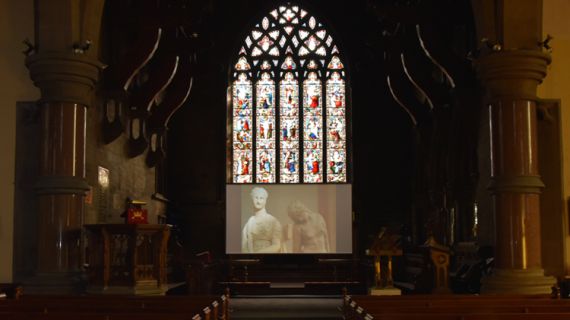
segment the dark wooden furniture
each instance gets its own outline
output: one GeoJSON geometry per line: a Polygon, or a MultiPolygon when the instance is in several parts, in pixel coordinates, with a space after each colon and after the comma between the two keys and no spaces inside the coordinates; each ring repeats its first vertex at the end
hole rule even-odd
{"type": "Polygon", "coordinates": [[[84,226],[88,233],[88,272],[89,280],[88,293],[126,294],[149,295],[164,294],[167,289],[166,264],[168,239],[170,234],[170,226],[161,224],[93,224],[84,226]]]}
{"type": "Polygon", "coordinates": [[[413,295],[393,297],[385,296],[345,296],[343,305],[344,313],[344,319],[351,320],[393,319],[400,320],[432,319],[436,320],[460,320],[507,319],[545,320],[550,319],[555,320],[570,319],[570,300],[564,299],[553,299],[546,295],[455,295],[446,294],[442,295],[413,295]]]}
{"type": "Polygon", "coordinates": [[[43,319],[48,320],[126,320],[130,319],[145,320],[224,320],[229,319],[228,303],[229,305],[228,292],[223,295],[161,296],[133,296],[93,295],[82,296],[60,295],[24,295],[18,300],[0,300],[0,319],[25,320],[43,319]]]}
{"type": "Polygon", "coordinates": [[[268,255],[230,256],[228,277],[226,281],[219,281],[220,288],[230,288],[233,295],[267,294],[272,295],[296,295],[300,294],[339,295],[344,287],[348,288],[353,292],[363,293],[366,291],[357,271],[358,262],[349,255],[291,255],[268,255]]]}

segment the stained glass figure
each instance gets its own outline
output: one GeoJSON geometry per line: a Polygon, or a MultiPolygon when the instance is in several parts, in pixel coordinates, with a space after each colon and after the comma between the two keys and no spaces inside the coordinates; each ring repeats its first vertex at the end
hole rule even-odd
{"type": "Polygon", "coordinates": [[[232,70],[231,112],[232,140],[232,183],[348,183],[347,158],[347,131],[346,74],[339,52],[331,35],[316,18],[297,6],[286,4],[270,11],[246,36],[232,70]]]}
{"type": "Polygon", "coordinates": [[[286,70],[292,70],[296,69],[296,65],[291,56],[287,56],[284,61],[282,65],[281,64],[281,69],[286,70]]]}
{"type": "Polygon", "coordinates": [[[343,69],[344,67],[339,57],[335,55],[336,56],[333,56],[329,64],[328,65],[328,69],[337,70],[343,69]]]}
{"type": "Polygon", "coordinates": [[[322,86],[316,72],[310,72],[303,85],[303,113],[304,145],[305,150],[304,169],[304,182],[313,183],[322,182],[322,143],[323,139],[322,134],[322,114],[323,110],[322,101],[322,86]]]}
{"type": "Polygon", "coordinates": [[[310,69],[318,69],[318,65],[314,60],[310,60],[308,64],[307,63],[307,68],[310,69]]]}
{"type": "Polygon", "coordinates": [[[347,182],[346,177],[346,114],[345,83],[338,72],[333,72],[326,84],[326,96],[327,106],[326,111],[327,127],[327,182],[347,182]]]}
{"type": "Polygon", "coordinates": [[[242,57],[239,58],[238,61],[235,66],[235,69],[241,71],[250,70],[250,66],[246,58],[242,56],[242,57]]]}
{"type": "Polygon", "coordinates": [[[298,82],[291,72],[287,72],[280,84],[280,141],[281,157],[280,182],[285,183],[298,183],[300,180],[300,171],[298,167],[299,163],[299,89],[298,82]]]}
{"type": "Polygon", "coordinates": [[[256,116],[257,120],[256,133],[256,156],[257,170],[256,183],[274,183],[276,178],[275,171],[275,85],[269,73],[265,72],[261,74],[261,78],[256,84],[256,116]]]}
{"type": "Polygon", "coordinates": [[[234,160],[233,173],[233,183],[251,183],[252,182],[252,125],[252,87],[251,82],[244,73],[240,73],[237,80],[234,82],[232,90],[233,110],[233,156],[234,160]]]}
{"type": "Polygon", "coordinates": [[[266,60],[264,61],[263,61],[260,67],[263,70],[270,70],[271,68],[271,64],[266,60]]]}

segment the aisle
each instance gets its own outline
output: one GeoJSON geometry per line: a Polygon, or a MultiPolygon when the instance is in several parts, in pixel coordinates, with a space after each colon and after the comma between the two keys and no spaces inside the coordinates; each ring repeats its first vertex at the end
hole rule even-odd
{"type": "Polygon", "coordinates": [[[269,320],[274,319],[284,320],[289,319],[304,319],[333,320],[342,319],[342,315],[338,308],[341,303],[341,297],[325,297],[303,296],[271,296],[265,297],[259,296],[251,297],[238,297],[232,298],[230,303],[232,312],[230,318],[243,320],[256,319],[265,319],[269,320]]]}

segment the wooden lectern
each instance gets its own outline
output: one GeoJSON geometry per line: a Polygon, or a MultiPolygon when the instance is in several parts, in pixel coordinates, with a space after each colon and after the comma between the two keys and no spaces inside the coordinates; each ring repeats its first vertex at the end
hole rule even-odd
{"type": "Polygon", "coordinates": [[[399,235],[389,232],[386,228],[382,228],[378,235],[374,240],[371,247],[367,251],[367,255],[374,256],[375,276],[375,287],[371,288],[370,295],[401,295],[401,290],[393,286],[392,267],[392,256],[401,256],[403,253],[400,242],[401,238],[399,235]],[[381,269],[381,256],[387,256],[388,258],[386,278],[386,285],[383,285],[381,269]]]}
{"type": "Polygon", "coordinates": [[[84,226],[88,233],[88,272],[89,282],[87,292],[92,293],[121,294],[152,295],[163,295],[167,289],[166,267],[167,245],[170,232],[170,225],[158,224],[92,224],[84,226]]]}

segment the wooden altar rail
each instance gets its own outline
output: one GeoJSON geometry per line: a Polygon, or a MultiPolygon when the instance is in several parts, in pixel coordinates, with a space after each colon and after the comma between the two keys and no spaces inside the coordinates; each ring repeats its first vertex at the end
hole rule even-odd
{"type": "Polygon", "coordinates": [[[229,302],[228,295],[216,296],[165,296],[149,297],[111,296],[34,296],[25,295],[20,300],[0,300],[0,319],[12,319],[16,320],[33,319],[56,320],[125,320],[129,319],[150,320],[229,320],[229,302]]]}
{"type": "Polygon", "coordinates": [[[399,320],[414,320],[418,319],[435,320],[469,320],[498,319],[547,320],[570,319],[570,300],[560,299],[551,299],[547,296],[497,295],[480,296],[456,295],[422,295],[418,296],[345,296],[343,306],[345,319],[356,320],[390,319],[399,320]]]}

